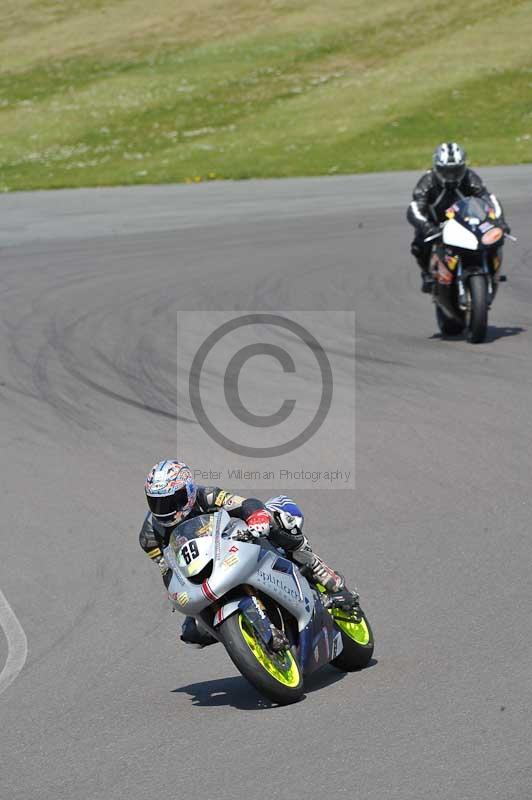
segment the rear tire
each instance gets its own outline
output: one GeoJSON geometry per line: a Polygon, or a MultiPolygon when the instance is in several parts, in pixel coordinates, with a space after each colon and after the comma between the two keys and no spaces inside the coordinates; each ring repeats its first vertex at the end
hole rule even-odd
{"type": "Polygon", "coordinates": [[[362,619],[358,625],[354,620],[350,621],[343,612],[333,613],[336,625],[341,632],[343,645],[343,651],[330,664],[345,672],[357,671],[367,666],[373,654],[374,648],[374,639],[371,627],[361,608],[358,616],[362,619]]]}
{"type": "Polygon", "coordinates": [[[469,281],[469,287],[471,302],[471,310],[469,315],[468,336],[468,340],[472,343],[480,343],[484,342],[487,331],[488,308],[487,301],[487,287],[486,278],[482,275],[472,275],[469,281]]]}
{"type": "Polygon", "coordinates": [[[439,306],[436,304],[436,318],[440,333],[444,336],[455,336],[459,335],[463,332],[465,325],[465,321],[460,321],[447,317],[439,306]]]}
{"type": "Polygon", "coordinates": [[[241,673],[263,696],[276,703],[283,705],[294,703],[302,698],[304,691],[302,670],[295,656],[288,650],[277,653],[271,653],[254,633],[252,627],[241,613],[237,612],[222,623],[218,629],[223,643],[232,661],[241,673]]]}

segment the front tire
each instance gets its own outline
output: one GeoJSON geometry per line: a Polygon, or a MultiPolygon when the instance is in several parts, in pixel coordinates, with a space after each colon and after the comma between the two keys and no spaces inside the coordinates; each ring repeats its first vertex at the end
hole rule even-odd
{"type": "Polygon", "coordinates": [[[471,308],[469,315],[468,338],[471,343],[480,343],[484,342],[487,331],[488,308],[487,299],[487,285],[486,278],[482,275],[472,275],[469,281],[471,308]]]}
{"type": "Polygon", "coordinates": [[[465,323],[448,317],[444,313],[440,307],[436,304],[436,319],[440,333],[444,336],[455,336],[460,335],[463,331],[465,323]]]}
{"type": "Polygon", "coordinates": [[[290,650],[274,653],[269,651],[254,631],[252,626],[241,612],[237,612],[222,623],[219,628],[221,639],[232,661],[241,673],[263,696],[276,703],[285,705],[297,702],[304,694],[302,670],[297,660],[290,650]]]}
{"type": "Polygon", "coordinates": [[[364,613],[361,608],[356,615],[348,615],[342,611],[333,609],[332,613],[336,625],[342,633],[343,651],[330,663],[334,666],[343,671],[349,672],[359,670],[367,666],[373,654],[374,648],[374,639],[372,629],[364,613]]]}

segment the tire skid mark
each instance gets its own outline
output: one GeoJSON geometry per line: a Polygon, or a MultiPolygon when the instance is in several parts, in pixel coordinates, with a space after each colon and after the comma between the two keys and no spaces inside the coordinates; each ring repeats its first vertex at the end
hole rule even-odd
{"type": "MultiPolygon", "coordinates": [[[[186,423],[195,423],[195,420],[166,410],[147,403],[141,399],[137,400],[126,395],[115,391],[107,387],[102,383],[94,380],[84,373],[78,366],[80,361],[68,347],[68,343],[73,337],[74,333],[79,326],[83,324],[90,315],[87,314],[62,328],[57,326],[57,320],[48,340],[49,346],[55,354],[63,368],[78,382],[102,395],[124,404],[158,416],[186,423]]],[[[93,351],[98,357],[100,361],[113,368],[117,374],[124,378],[128,377],[111,360],[93,346],[93,351]]]]}
{"type": "Polygon", "coordinates": [[[27,658],[28,650],[27,638],[24,631],[13,610],[0,589],[0,626],[3,630],[7,641],[8,651],[6,661],[0,675],[0,696],[17,677],[23,668],[27,658]]]}

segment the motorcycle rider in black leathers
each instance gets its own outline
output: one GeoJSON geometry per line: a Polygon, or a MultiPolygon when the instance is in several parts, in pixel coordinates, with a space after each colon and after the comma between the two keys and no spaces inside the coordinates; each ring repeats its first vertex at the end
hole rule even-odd
{"type": "MultiPolygon", "coordinates": [[[[331,569],[312,550],[306,538],[301,531],[302,518],[296,518],[285,512],[271,512],[262,501],[254,498],[245,498],[215,487],[199,486],[195,484],[191,470],[181,461],[167,460],[157,463],[148,474],[145,485],[146,498],[150,509],[142,526],[139,537],[140,546],[160,568],[165,586],[171,581],[171,572],[165,563],[162,550],[168,545],[170,535],[177,525],[188,518],[225,509],[231,517],[242,519],[248,525],[248,531],[238,533],[236,537],[250,541],[259,536],[267,537],[276,546],[282,548],[310,580],[321,584],[327,592],[327,601],[329,605],[352,611],[358,607],[358,595],[347,589],[343,576],[331,569]]],[[[194,618],[188,616],[183,625],[181,638],[184,642],[202,647],[217,641],[206,631],[198,628],[194,618]]],[[[283,632],[276,629],[272,631],[274,649],[281,649],[288,644],[283,632]]]]}
{"type": "MultiPolygon", "coordinates": [[[[440,144],[433,153],[432,168],[421,177],[413,190],[413,200],[408,207],[407,218],[417,231],[410,250],[416,259],[421,270],[422,282],[421,292],[430,293],[434,282],[429,271],[429,266],[432,244],[424,240],[440,231],[439,224],[445,220],[445,211],[459,199],[472,196],[483,198],[500,208],[497,199],[489,193],[478,174],[467,167],[465,151],[455,142],[440,144]]],[[[503,227],[506,233],[510,233],[510,229],[503,221],[503,227]]]]}

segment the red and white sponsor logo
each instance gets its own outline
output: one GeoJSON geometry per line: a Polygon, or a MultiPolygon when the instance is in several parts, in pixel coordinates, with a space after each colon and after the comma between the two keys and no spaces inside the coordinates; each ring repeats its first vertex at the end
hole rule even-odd
{"type": "Polygon", "coordinates": [[[202,582],[201,588],[204,595],[210,602],[214,602],[218,599],[216,595],[212,590],[209,584],[207,579],[202,582]]]}
{"type": "Polygon", "coordinates": [[[247,518],[246,522],[251,532],[257,535],[262,535],[269,532],[271,519],[270,515],[267,510],[262,509],[254,512],[247,518]]]}

